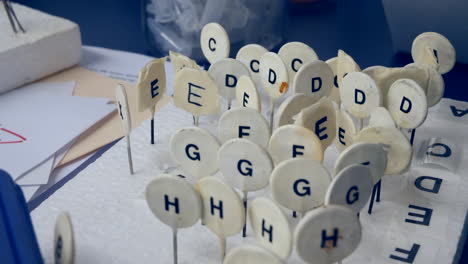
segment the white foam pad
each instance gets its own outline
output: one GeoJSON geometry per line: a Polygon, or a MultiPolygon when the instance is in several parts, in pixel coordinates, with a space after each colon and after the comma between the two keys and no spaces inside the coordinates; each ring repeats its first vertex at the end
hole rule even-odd
{"type": "Polygon", "coordinates": [[[33,9],[17,4],[12,3],[15,12],[26,33],[21,33],[15,34],[12,29],[4,8],[0,8],[0,74],[6,78],[0,78],[0,94],[13,89],[79,63],[81,54],[81,40],[80,31],[78,25],[65,19],[49,15],[33,9]]]}

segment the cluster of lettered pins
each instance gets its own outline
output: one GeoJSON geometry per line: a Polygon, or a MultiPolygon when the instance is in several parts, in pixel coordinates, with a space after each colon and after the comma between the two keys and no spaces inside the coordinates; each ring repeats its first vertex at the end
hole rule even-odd
{"type": "MultiPolygon", "coordinates": [[[[249,44],[240,49],[235,59],[229,58],[230,46],[229,37],[220,24],[210,23],[203,28],[200,39],[203,53],[211,65],[207,72],[183,54],[169,53],[174,69],[174,105],[193,115],[195,126],[179,129],[170,140],[170,154],[184,172],[184,177],[166,174],[158,177],[147,186],[146,196],[149,207],[159,220],[173,228],[174,262],[177,263],[177,229],[193,226],[199,220],[219,237],[221,253],[224,263],[285,263],[294,248],[300,257],[307,263],[330,263],[339,262],[356,250],[361,238],[360,212],[370,199],[368,212],[371,213],[374,200],[380,202],[381,178],[385,175],[402,174],[410,167],[414,132],[426,119],[428,107],[435,105],[443,97],[444,83],[441,74],[448,72],[455,63],[455,50],[446,38],[436,33],[423,33],[414,40],[412,48],[414,63],[400,68],[375,66],[362,70],[352,57],[340,50],[337,57],[321,61],[311,47],[299,42],[286,43],[276,54],[256,44],[249,44]],[[226,253],[226,238],[242,232],[245,237],[248,218],[259,246],[245,245],[226,253]],[[219,119],[217,137],[199,127],[199,116],[220,113],[220,99],[226,100],[228,108],[219,119]],[[333,145],[341,152],[331,173],[322,165],[326,149],[333,145]],[[257,197],[247,204],[248,192],[256,192],[268,188],[272,198],[257,197]],[[262,112],[261,90],[269,97],[269,122],[262,112]],[[284,213],[286,209],[300,214],[301,219],[294,228],[284,213]],[[412,134],[407,136],[406,129],[411,129],[412,134]]],[[[153,109],[165,89],[164,58],[150,63],[140,72],[139,91],[139,110],[153,109]]],[[[130,119],[125,94],[119,85],[117,92],[119,111],[126,131],[130,131],[130,119]]]]}

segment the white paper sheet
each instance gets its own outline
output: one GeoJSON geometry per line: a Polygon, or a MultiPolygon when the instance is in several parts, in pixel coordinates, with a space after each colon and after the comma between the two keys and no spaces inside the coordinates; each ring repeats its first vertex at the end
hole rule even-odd
{"type": "Polygon", "coordinates": [[[0,144],[0,167],[10,173],[15,180],[42,162],[53,156],[59,150],[91,126],[115,110],[115,106],[108,103],[108,99],[78,97],[74,96],[61,96],[55,95],[51,92],[41,92],[34,84],[24,88],[18,89],[0,96],[0,120],[1,128],[7,130],[24,139],[20,143],[6,144],[0,144]]]}

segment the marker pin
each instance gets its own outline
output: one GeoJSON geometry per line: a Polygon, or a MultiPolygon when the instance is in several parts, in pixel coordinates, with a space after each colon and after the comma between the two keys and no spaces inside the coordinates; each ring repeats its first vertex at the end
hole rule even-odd
{"type": "Polygon", "coordinates": [[[414,40],[412,44],[412,49],[411,51],[412,57],[415,62],[432,65],[442,74],[449,72],[455,64],[456,60],[456,54],[455,50],[453,46],[447,38],[442,35],[438,33],[432,32],[426,32],[417,36],[414,40]]]}
{"type": "Polygon", "coordinates": [[[314,132],[320,140],[322,145],[322,151],[325,151],[330,144],[334,141],[336,133],[336,112],[334,106],[332,102],[328,97],[324,97],[314,104],[300,111],[296,118],[295,124],[302,126],[314,132]]]}
{"type": "Polygon", "coordinates": [[[360,72],[353,72],[346,75],[343,79],[343,81],[340,87],[340,91],[341,101],[345,109],[352,115],[358,119],[360,124],[359,130],[363,129],[362,120],[370,115],[373,109],[382,105],[382,97],[381,92],[372,78],[367,74],[360,72]]]}
{"type": "Polygon", "coordinates": [[[271,175],[270,182],[273,199],[283,206],[289,209],[303,214],[308,211],[323,205],[327,188],[330,184],[331,178],[328,172],[323,165],[316,161],[311,159],[301,158],[297,158],[284,161],[275,167],[271,175]]]}
{"type": "Polygon", "coordinates": [[[270,100],[270,130],[272,131],[273,126],[273,122],[275,101],[281,97],[285,95],[288,89],[289,81],[287,69],[283,61],[277,54],[272,52],[268,52],[263,55],[260,60],[260,75],[263,88],[269,96],[270,100]]]}
{"type": "Polygon", "coordinates": [[[438,72],[436,68],[431,65],[427,64],[417,63],[413,63],[405,66],[405,68],[410,69],[419,69],[426,72],[426,77],[427,81],[424,83],[428,83],[422,87],[426,94],[428,107],[431,107],[435,105],[442,99],[445,89],[445,84],[442,75],[438,72]]]}
{"type": "Polygon", "coordinates": [[[75,248],[74,235],[73,228],[70,216],[67,212],[62,212],[58,217],[56,221],[55,227],[54,238],[54,246],[55,244],[54,255],[55,263],[60,264],[73,264],[75,261],[75,248]]]}
{"type": "Polygon", "coordinates": [[[249,210],[250,222],[257,241],[260,245],[273,252],[285,261],[290,256],[292,249],[293,235],[291,227],[288,219],[278,204],[268,198],[260,197],[252,201],[251,206],[249,210]]]}
{"type": "Polygon", "coordinates": [[[206,71],[185,67],[175,74],[173,86],[174,88],[174,94],[173,98],[175,106],[193,114],[195,126],[198,126],[198,117],[201,115],[205,115],[216,114],[219,110],[219,91],[215,82],[206,71]]]}
{"type": "Polygon", "coordinates": [[[264,116],[259,112],[250,108],[240,107],[242,108],[235,108],[225,112],[220,118],[218,124],[218,137],[222,143],[234,138],[244,138],[250,140],[264,148],[267,148],[270,137],[270,128],[268,123],[264,116]]]}
{"type": "Polygon", "coordinates": [[[248,76],[245,75],[240,77],[237,83],[237,86],[235,90],[236,94],[236,99],[239,106],[244,107],[255,109],[256,111],[261,112],[261,98],[257,90],[256,85],[252,79],[248,76]]]}
{"type": "Polygon", "coordinates": [[[202,205],[200,196],[188,182],[180,177],[167,174],[163,174],[149,183],[146,188],[145,195],[148,206],[153,214],[163,223],[171,227],[173,235],[173,263],[178,264],[177,237],[177,232],[179,228],[187,228],[192,226],[200,219],[201,215],[202,205]]]}
{"type": "Polygon", "coordinates": [[[290,81],[293,81],[295,76],[299,70],[302,66],[307,64],[312,61],[319,59],[317,54],[311,47],[304,43],[300,42],[288,42],[279,49],[278,54],[286,65],[288,72],[288,77],[290,81]]]}
{"type": "Polygon", "coordinates": [[[300,93],[304,94],[313,98],[315,102],[319,101],[322,97],[328,96],[332,93],[334,75],[332,70],[328,64],[320,60],[314,60],[302,66],[299,70],[295,76],[293,84],[293,88],[295,93],[300,93]]]}
{"type": "Polygon", "coordinates": [[[173,67],[173,72],[174,74],[187,67],[189,68],[196,69],[200,69],[200,68],[196,62],[188,57],[178,53],[171,51],[169,51],[169,56],[171,63],[173,67]]]}
{"type": "Polygon", "coordinates": [[[115,89],[115,93],[117,105],[118,112],[122,122],[127,144],[127,150],[130,174],[134,173],[133,169],[133,165],[131,149],[130,135],[131,129],[131,119],[128,102],[126,91],[124,85],[118,84],[115,89]]]}
{"type": "MultiPolygon", "coordinates": [[[[399,174],[408,169],[411,162],[412,152],[412,148],[407,138],[397,128],[387,127],[367,127],[357,134],[355,138],[355,143],[359,142],[363,142],[381,144],[386,152],[387,161],[384,174],[399,174]]],[[[378,190],[376,188],[375,191],[380,193],[381,185],[380,181],[377,186],[378,190]]],[[[371,197],[371,203],[369,209],[370,214],[372,211],[373,200],[371,197]]],[[[377,201],[381,200],[378,193],[377,193],[377,201]]]]}
{"type": "MultiPolygon", "coordinates": [[[[269,182],[269,178],[273,168],[273,163],[269,154],[261,147],[250,140],[238,138],[235,138],[228,141],[222,145],[218,152],[218,162],[220,170],[226,183],[242,192],[244,195],[243,203],[246,211],[247,211],[247,202],[248,192],[257,191],[267,186],[269,182]]],[[[246,226],[244,223],[243,236],[244,238],[246,235],[246,226]]]]}
{"type": "Polygon", "coordinates": [[[364,207],[371,196],[372,189],[374,185],[370,168],[364,165],[354,164],[355,165],[350,165],[341,170],[338,174],[334,176],[333,180],[328,188],[325,198],[325,205],[338,205],[346,207],[352,210],[358,215],[363,207],[364,207]]]}
{"type": "Polygon", "coordinates": [[[293,94],[285,99],[281,104],[278,109],[277,113],[275,116],[274,127],[277,128],[283,126],[283,125],[294,124],[295,120],[292,118],[295,116],[303,109],[315,103],[315,101],[312,97],[302,94],[293,94]]]}
{"type": "Polygon", "coordinates": [[[150,133],[151,139],[151,144],[154,144],[154,118],[157,102],[164,96],[166,89],[166,80],[165,65],[166,57],[157,59],[151,61],[140,70],[137,87],[138,93],[138,108],[140,112],[150,109],[151,113],[151,129],[150,133]]]}
{"type": "Polygon", "coordinates": [[[220,252],[221,260],[224,260],[226,249],[226,237],[239,233],[243,228],[245,221],[245,214],[244,207],[240,198],[236,191],[231,187],[224,183],[220,179],[213,177],[207,177],[198,181],[197,185],[203,202],[202,219],[205,226],[218,236],[220,243],[220,252]]]}
{"type": "Polygon", "coordinates": [[[209,23],[204,26],[201,31],[200,40],[200,45],[203,53],[206,59],[212,64],[222,59],[229,57],[230,49],[230,40],[228,35],[224,28],[220,24],[216,23],[209,23]]]}
{"type": "Polygon", "coordinates": [[[334,205],[318,208],[310,212],[300,221],[295,230],[295,240],[296,250],[301,259],[308,263],[331,263],[338,262],[350,255],[358,246],[361,240],[361,226],[356,214],[352,210],[345,207],[334,205]]]}
{"type": "Polygon", "coordinates": [[[263,248],[257,246],[249,245],[242,245],[235,248],[228,253],[225,258],[223,264],[284,264],[284,262],[275,255],[269,251],[263,248]]]}
{"type": "Polygon", "coordinates": [[[396,124],[399,128],[413,129],[417,128],[425,121],[428,111],[427,101],[425,93],[421,87],[414,81],[409,79],[400,79],[393,83],[390,88],[387,95],[386,102],[387,108],[396,124]]]}
{"type": "MultiPolygon", "coordinates": [[[[262,46],[257,44],[249,44],[240,48],[236,56],[236,60],[241,62],[248,68],[251,77],[254,83],[257,87],[261,84],[260,71],[260,60],[263,55],[269,51],[262,46]]],[[[243,87],[240,84],[239,87],[243,87]]]]}
{"type": "Polygon", "coordinates": [[[218,87],[220,95],[228,102],[228,111],[231,107],[232,101],[235,97],[239,79],[242,76],[250,76],[248,69],[240,61],[230,58],[224,58],[218,60],[210,66],[208,72],[213,79],[216,83],[218,87]]]}
{"type": "Polygon", "coordinates": [[[170,152],[172,157],[181,167],[184,172],[197,179],[215,174],[218,170],[217,155],[220,145],[216,138],[207,131],[197,127],[188,127],[180,129],[173,134],[170,140],[170,152]]]}
{"type": "Polygon", "coordinates": [[[345,110],[341,109],[336,109],[336,119],[337,123],[335,140],[337,149],[341,152],[353,144],[353,140],[356,133],[356,128],[351,116],[345,110]]]}
{"type": "Polygon", "coordinates": [[[285,160],[298,157],[313,159],[319,162],[323,162],[323,151],[321,142],[314,132],[301,126],[295,125],[286,125],[276,129],[270,139],[268,147],[269,152],[275,164],[276,165],[285,160]]]}

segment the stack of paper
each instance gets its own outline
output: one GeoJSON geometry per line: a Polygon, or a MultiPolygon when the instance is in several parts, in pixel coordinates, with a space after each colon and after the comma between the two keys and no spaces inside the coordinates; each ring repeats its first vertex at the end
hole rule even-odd
{"type": "Polygon", "coordinates": [[[85,131],[99,121],[115,111],[115,106],[104,98],[89,98],[72,96],[75,82],[65,83],[45,83],[33,84],[11,91],[0,96],[0,157],[0,167],[10,173],[14,179],[22,188],[28,201],[41,186],[47,184],[51,172],[60,162],[75,139],[85,131]]]}

